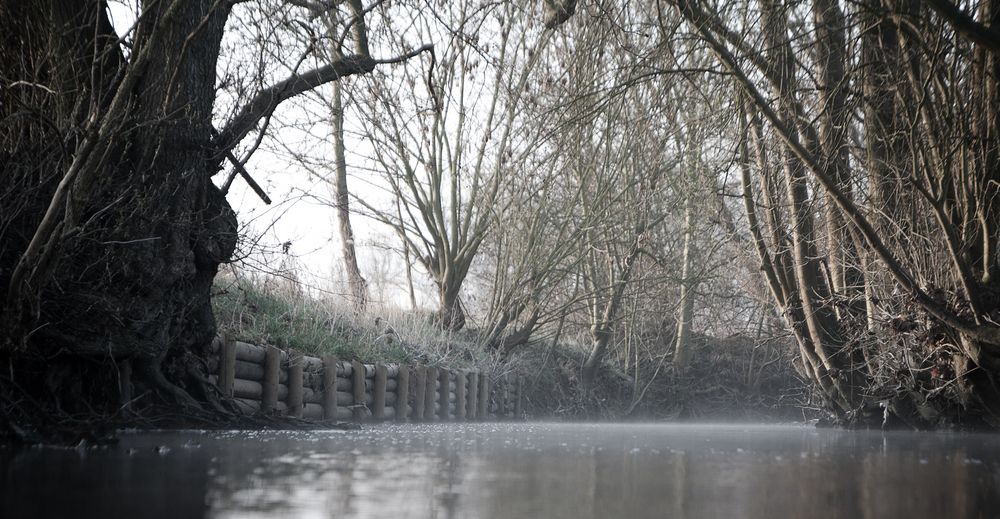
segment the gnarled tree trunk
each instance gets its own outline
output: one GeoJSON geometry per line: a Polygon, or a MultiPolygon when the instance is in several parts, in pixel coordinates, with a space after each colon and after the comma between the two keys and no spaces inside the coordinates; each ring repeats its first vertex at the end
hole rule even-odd
{"type": "MultiPolygon", "coordinates": [[[[3,303],[0,360],[9,368],[0,373],[0,432],[35,439],[66,427],[85,427],[91,418],[106,419],[119,414],[119,365],[126,360],[134,369],[134,380],[145,409],[224,410],[207,378],[204,361],[216,330],[210,302],[211,284],[220,263],[228,261],[235,247],[237,225],[233,211],[211,179],[235,145],[282,101],[330,81],[372,70],[377,62],[365,54],[350,56],[326,66],[295,74],[250,98],[220,132],[212,128],[217,86],[216,65],[232,3],[209,0],[144,1],[127,57],[107,15],[107,3],[87,0],[0,3],[0,80],[0,172],[5,180],[0,190],[0,299],[3,303]]],[[[354,31],[364,30],[363,22],[355,20],[354,31]]]]}
{"type": "MultiPolygon", "coordinates": [[[[206,379],[195,358],[203,355],[216,331],[208,294],[219,264],[229,258],[235,246],[236,219],[227,202],[210,180],[222,160],[213,143],[212,112],[214,104],[215,68],[229,7],[208,1],[152,4],[137,27],[136,45],[124,59],[102,2],[72,2],[39,2],[2,14],[3,32],[21,40],[0,58],[3,78],[16,78],[26,86],[7,92],[4,107],[18,107],[23,117],[4,117],[1,139],[5,142],[4,176],[15,182],[0,211],[12,217],[3,237],[4,355],[15,369],[0,384],[5,391],[21,390],[66,413],[113,413],[118,399],[101,397],[114,387],[114,363],[131,360],[139,385],[173,404],[206,399],[206,379]]],[[[14,420],[24,410],[11,409],[14,420]]]]}

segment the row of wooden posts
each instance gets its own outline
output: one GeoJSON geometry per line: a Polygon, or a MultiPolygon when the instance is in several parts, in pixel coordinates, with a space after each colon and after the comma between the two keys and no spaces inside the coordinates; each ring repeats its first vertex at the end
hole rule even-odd
{"type": "Polygon", "coordinates": [[[320,357],[306,356],[292,350],[284,351],[274,346],[259,346],[218,336],[213,343],[213,356],[210,360],[211,377],[224,395],[232,397],[243,412],[275,412],[302,418],[345,421],[452,421],[521,418],[523,413],[523,381],[519,376],[511,383],[507,376],[494,380],[486,373],[476,370],[450,370],[419,365],[411,366],[395,364],[364,364],[358,361],[342,361],[331,355],[320,357]]]}

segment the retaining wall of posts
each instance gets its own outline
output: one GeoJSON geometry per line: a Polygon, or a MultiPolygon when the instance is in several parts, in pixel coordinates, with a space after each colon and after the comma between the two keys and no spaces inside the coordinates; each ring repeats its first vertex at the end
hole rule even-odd
{"type": "Polygon", "coordinates": [[[523,385],[521,378],[495,377],[478,370],[456,370],[418,365],[370,364],[340,360],[334,356],[314,357],[269,346],[260,346],[219,336],[213,342],[209,359],[210,377],[223,395],[232,397],[238,409],[247,414],[265,412],[316,420],[341,421],[464,421],[518,419],[522,417],[523,385]]]}

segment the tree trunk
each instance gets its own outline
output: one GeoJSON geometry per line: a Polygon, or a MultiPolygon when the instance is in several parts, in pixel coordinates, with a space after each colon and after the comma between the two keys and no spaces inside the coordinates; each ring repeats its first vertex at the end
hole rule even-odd
{"type": "Polygon", "coordinates": [[[465,314],[460,301],[460,288],[448,283],[441,283],[439,286],[439,319],[442,329],[454,331],[461,330],[464,326],[466,321],[465,314]]]}
{"type": "MultiPolygon", "coordinates": [[[[812,5],[814,23],[816,28],[817,84],[819,105],[824,107],[819,118],[819,147],[826,165],[841,191],[850,195],[852,188],[849,179],[849,159],[846,139],[850,124],[851,114],[847,106],[846,20],[838,2],[834,0],[815,0],[812,5]]],[[[831,291],[847,302],[844,308],[857,315],[864,315],[865,310],[856,297],[864,286],[863,274],[859,267],[858,255],[847,221],[842,212],[832,200],[828,200],[825,207],[827,243],[826,249],[830,274],[831,291]]],[[[835,310],[840,318],[841,307],[837,306],[835,310]]]]}
{"type": "MultiPolygon", "coordinates": [[[[42,231],[35,211],[19,212],[8,206],[1,209],[5,215],[15,215],[0,266],[8,304],[3,317],[21,316],[3,331],[7,344],[20,343],[27,353],[12,353],[13,378],[2,381],[58,408],[111,414],[115,399],[103,399],[101,365],[85,359],[131,359],[138,385],[169,402],[188,404],[205,397],[205,379],[194,358],[205,353],[216,331],[209,296],[218,265],[229,258],[236,244],[236,221],[230,206],[209,179],[219,168],[219,155],[211,150],[216,61],[229,8],[205,0],[168,12],[163,5],[149,5],[137,28],[142,47],[134,49],[127,69],[81,67],[87,72],[59,88],[67,95],[60,101],[20,98],[30,106],[58,117],[44,123],[69,132],[81,126],[83,138],[70,157],[63,151],[59,160],[48,157],[49,138],[30,129],[41,121],[25,120],[21,128],[5,129],[2,136],[20,156],[4,162],[5,176],[22,189],[14,194],[27,207],[36,208],[55,200],[61,188],[48,181],[40,188],[18,181],[40,173],[44,179],[63,178],[63,185],[71,186],[65,204],[48,213],[59,221],[42,256],[23,255],[19,261],[30,269],[28,286],[6,276],[15,251],[31,251],[23,237],[42,231]],[[94,73],[101,90],[82,94],[92,83],[94,73]],[[87,97],[112,101],[87,107],[87,97]],[[56,376],[70,383],[52,382],[56,376]]],[[[104,2],[39,2],[1,32],[26,35],[16,49],[26,56],[37,55],[43,68],[37,78],[3,53],[0,76],[44,83],[50,74],[95,61],[94,55],[116,55],[117,38],[106,18],[104,2]],[[71,47],[51,47],[41,40],[33,48],[22,47],[51,25],[82,40],[71,47]]]]}
{"type": "Polygon", "coordinates": [[[332,135],[335,157],[335,180],[333,187],[343,261],[353,304],[357,313],[363,313],[366,308],[368,300],[368,291],[367,282],[362,275],[358,265],[353,231],[350,219],[349,196],[347,181],[347,170],[345,154],[344,123],[344,114],[341,83],[339,81],[332,84],[331,111],[332,135]]]}
{"type": "MultiPolygon", "coordinates": [[[[862,75],[865,157],[865,163],[870,191],[868,208],[874,225],[897,246],[904,246],[908,236],[906,219],[900,214],[900,194],[898,180],[909,176],[903,141],[906,134],[905,123],[897,113],[895,100],[896,82],[890,63],[899,63],[901,58],[895,28],[889,16],[881,6],[874,5],[862,14],[861,56],[865,64],[862,75]]],[[[874,278],[875,270],[866,268],[865,295],[868,329],[875,330],[876,316],[879,280],[874,278]]],[[[873,260],[869,257],[861,257],[866,266],[873,260]]]]}
{"type": "Polygon", "coordinates": [[[594,316],[597,320],[591,325],[592,348],[582,367],[581,376],[581,381],[585,390],[592,388],[600,367],[606,356],[612,336],[613,329],[625,291],[631,279],[640,250],[639,244],[642,239],[643,234],[640,230],[617,271],[617,279],[612,280],[611,290],[600,314],[594,316]]]}
{"type": "Polygon", "coordinates": [[[690,360],[690,347],[689,343],[694,306],[694,289],[695,283],[692,272],[692,256],[694,255],[692,202],[689,194],[685,201],[685,227],[682,266],[682,273],[679,317],[677,324],[673,362],[675,373],[680,374],[685,370],[690,360]]]}
{"type": "MultiPolygon", "coordinates": [[[[823,302],[829,300],[830,290],[821,273],[820,264],[815,244],[814,220],[812,208],[809,203],[804,164],[788,149],[783,147],[786,199],[791,215],[792,256],[794,261],[792,271],[795,278],[797,305],[801,307],[803,322],[791,323],[793,328],[808,333],[808,342],[821,363],[817,368],[817,375],[827,380],[819,381],[821,386],[836,389],[833,393],[826,395],[845,413],[854,407],[855,393],[841,382],[840,374],[849,375],[853,373],[849,355],[844,354],[845,343],[835,312],[823,302]]],[[[775,92],[779,100],[779,113],[784,121],[798,121],[800,137],[808,149],[816,149],[819,143],[797,111],[797,91],[791,47],[786,35],[787,12],[773,0],[762,2],[764,38],[767,43],[769,59],[777,66],[775,92]]]]}

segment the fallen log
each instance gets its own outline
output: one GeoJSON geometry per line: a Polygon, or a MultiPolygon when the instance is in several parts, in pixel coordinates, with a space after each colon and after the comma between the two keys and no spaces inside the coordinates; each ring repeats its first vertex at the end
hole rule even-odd
{"type": "MultiPolygon", "coordinates": [[[[238,409],[245,414],[252,414],[259,411],[261,402],[257,400],[241,398],[234,398],[234,401],[238,409]]],[[[283,402],[278,402],[275,408],[278,412],[283,414],[287,412],[287,405],[283,402]]]]}
{"type": "MultiPolygon", "coordinates": [[[[239,341],[235,341],[236,359],[261,364],[265,363],[266,351],[266,347],[243,342],[239,341]]],[[[287,363],[287,352],[281,350],[280,354],[282,363],[287,363]]]]}
{"type": "MultiPolygon", "coordinates": [[[[248,361],[236,360],[235,367],[235,377],[241,379],[259,381],[263,381],[264,375],[264,365],[248,361]]],[[[279,383],[287,383],[288,377],[287,369],[279,369],[279,383]]]]}
{"type": "MultiPolygon", "coordinates": [[[[337,391],[337,403],[338,407],[351,406],[355,404],[354,394],[353,393],[337,391]]],[[[366,406],[370,406],[374,403],[374,399],[371,394],[364,394],[363,402],[366,406]]]]}
{"type": "MultiPolygon", "coordinates": [[[[233,390],[234,397],[261,400],[263,396],[263,383],[261,382],[242,379],[234,379],[233,390]]],[[[288,392],[288,386],[280,383],[277,387],[277,399],[282,402],[287,398],[288,392]]]]}

